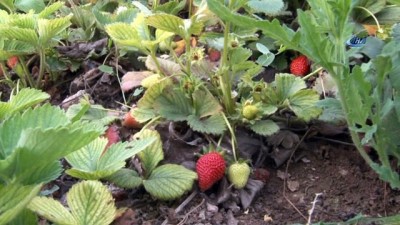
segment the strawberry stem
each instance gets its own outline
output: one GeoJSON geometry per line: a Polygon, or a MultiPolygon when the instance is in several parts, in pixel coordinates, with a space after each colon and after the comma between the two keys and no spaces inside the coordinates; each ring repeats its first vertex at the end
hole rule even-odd
{"type": "Polygon", "coordinates": [[[161,116],[158,116],[154,118],[143,126],[141,130],[140,130],[138,135],[140,136],[142,132],[152,125],[152,124],[161,118],[161,116]]]}
{"type": "Polygon", "coordinates": [[[383,33],[383,31],[378,20],[374,14],[375,13],[373,13],[368,9],[364,7],[360,6],[356,6],[355,8],[361,9],[367,12],[372,17],[375,22],[377,26],[378,30],[379,33],[383,33]]]}
{"type": "Polygon", "coordinates": [[[236,144],[237,142],[236,137],[234,131],[225,114],[223,112],[222,115],[225,121],[229,131],[230,131],[231,137],[231,143],[233,155],[235,162],[239,161],[237,159],[236,148],[236,144]]]}
{"type": "Polygon", "coordinates": [[[319,72],[324,68],[322,67],[320,67],[318,68],[312,72],[302,78],[302,80],[306,80],[311,77],[318,73],[319,72]]]}

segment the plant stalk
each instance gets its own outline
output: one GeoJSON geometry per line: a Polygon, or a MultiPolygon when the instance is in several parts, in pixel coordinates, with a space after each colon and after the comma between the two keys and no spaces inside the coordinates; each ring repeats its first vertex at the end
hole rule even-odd
{"type": "Polygon", "coordinates": [[[164,76],[165,76],[164,72],[163,72],[160,64],[156,56],[156,54],[155,50],[151,50],[150,54],[149,54],[150,56],[153,60],[157,68],[159,74],[163,75],[164,76]]]}
{"type": "Polygon", "coordinates": [[[231,137],[231,141],[232,151],[234,159],[235,162],[239,161],[237,159],[236,144],[237,142],[234,130],[231,125],[229,121],[224,113],[222,113],[222,115],[225,121],[229,131],[230,131],[231,137]]]}
{"type": "Polygon", "coordinates": [[[46,65],[45,58],[45,53],[44,49],[40,49],[39,51],[40,61],[39,75],[37,80],[36,85],[37,88],[41,88],[42,86],[42,80],[44,76],[45,70],[45,63],[46,65]]]}
{"type": "Polygon", "coordinates": [[[34,81],[32,75],[29,71],[27,67],[27,63],[26,62],[23,58],[24,57],[18,57],[18,61],[19,60],[24,72],[25,76],[25,80],[27,80],[30,87],[34,87],[35,86],[34,81]]]}
{"type": "Polygon", "coordinates": [[[222,101],[228,114],[233,114],[234,112],[234,103],[232,98],[231,85],[231,80],[229,74],[228,56],[229,42],[229,38],[231,23],[226,21],[225,25],[224,34],[224,42],[222,55],[220,69],[222,69],[222,72],[219,78],[219,81],[223,97],[222,101]]]}
{"type": "Polygon", "coordinates": [[[0,64],[3,74],[6,79],[6,80],[10,80],[11,82],[11,76],[6,68],[6,66],[4,62],[2,61],[1,60],[0,64]]]}
{"type": "Polygon", "coordinates": [[[185,46],[186,62],[186,72],[190,77],[191,71],[191,39],[190,37],[185,39],[185,46]]]}

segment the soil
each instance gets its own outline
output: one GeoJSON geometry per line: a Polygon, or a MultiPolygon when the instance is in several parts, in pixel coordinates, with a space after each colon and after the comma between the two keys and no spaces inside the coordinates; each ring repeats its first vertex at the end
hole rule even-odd
{"type": "Polygon", "coordinates": [[[122,205],[130,205],[130,210],[114,224],[204,224],[244,224],[260,225],[267,224],[271,225],[301,223],[306,224],[308,217],[308,213],[317,194],[319,194],[312,216],[312,222],[323,221],[327,222],[344,221],[352,218],[359,214],[375,217],[391,215],[400,213],[400,191],[393,190],[386,184],[380,180],[359,155],[353,147],[319,142],[307,143],[308,149],[300,152],[301,159],[297,162],[291,162],[288,168],[287,187],[284,191],[286,164],[277,169],[266,167],[270,172],[270,178],[248,209],[243,209],[234,204],[226,204],[216,205],[208,204],[204,194],[198,194],[179,214],[173,212],[185,198],[175,202],[160,202],[154,201],[146,194],[134,193],[131,198],[118,202],[122,205]]]}

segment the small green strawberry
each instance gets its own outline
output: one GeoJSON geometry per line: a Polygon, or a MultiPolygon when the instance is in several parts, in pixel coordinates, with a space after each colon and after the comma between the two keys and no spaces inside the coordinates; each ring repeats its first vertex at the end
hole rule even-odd
{"type": "Polygon", "coordinates": [[[241,189],[246,186],[251,170],[251,169],[247,163],[245,162],[236,162],[232,164],[231,164],[228,169],[228,177],[229,181],[233,184],[236,189],[241,189]]]}
{"type": "Polygon", "coordinates": [[[245,105],[243,108],[242,113],[243,117],[249,120],[252,120],[256,118],[259,111],[260,110],[256,107],[258,106],[253,105],[249,104],[251,105],[245,105]]]}

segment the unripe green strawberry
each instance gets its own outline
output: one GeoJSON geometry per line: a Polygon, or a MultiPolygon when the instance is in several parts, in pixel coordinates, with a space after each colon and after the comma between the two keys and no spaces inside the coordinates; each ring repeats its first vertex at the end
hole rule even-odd
{"type": "Polygon", "coordinates": [[[149,88],[150,87],[156,83],[161,79],[161,75],[157,74],[152,74],[154,75],[151,75],[145,78],[141,81],[141,85],[145,88],[149,88]]]}
{"type": "Polygon", "coordinates": [[[236,162],[232,164],[231,164],[228,169],[228,177],[229,181],[233,184],[236,189],[240,189],[246,186],[251,170],[251,169],[247,163],[245,162],[236,162]]]}
{"type": "Polygon", "coordinates": [[[198,175],[199,187],[201,191],[204,191],[210,188],[214,184],[218,181],[224,176],[226,167],[224,158],[223,157],[220,153],[213,151],[201,156],[197,162],[196,165],[196,171],[198,175]]]}
{"type": "Polygon", "coordinates": [[[259,113],[259,109],[254,105],[245,105],[243,108],[242,113],[243,117],[249,120],[252,120],[256,118],[257,116],[258,111],[259,113]]]}

